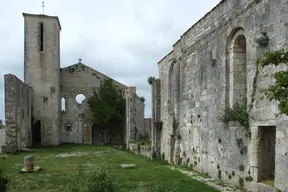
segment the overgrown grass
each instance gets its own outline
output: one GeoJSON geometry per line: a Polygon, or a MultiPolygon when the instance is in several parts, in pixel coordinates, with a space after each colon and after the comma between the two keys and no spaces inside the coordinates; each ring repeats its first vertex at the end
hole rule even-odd
{"type": "MultiPolygon", "coordinates": [[[[147,192],[175,191],[184,192],[198,191],[205,192],[216,192],[217,190],[210,187],[205,184],[193,179],[178,172],[170,169],[165,164],[147,159],[140,156],[136,156],[132,154],[105,146],[79,145],[63,145],[63,146],[51,148],[37,148],[30,152],[25,152],[8,155],[5,160],[1,158],[0,163],[9,180],[8,187],[9,191],[22,191],[26,192],[33,191],[46,191],[79,192],[78,188],[71,189],[66,187],[77,186],[81,189],[81,186],[88,186],[87,182],[91,184],[91,188],[102,185],[101,182],[95,183],[95,180],[100,181],[99,177],[104,177],[104,181],[115,184],[117,191],[122,192],[147,192]],[[24,156],[31,154],[35,155],[35,164],[43,169],[36,173],[19,173],[23,166],[24,156]],[[123,169],[120,164],[136,164],[137,167],[133,169],[123,169]],[[109,165],[109,173],[104,171],[107,169],[101,169],[105,164],[109,165]]],[[[86,190],[80,190],[82,192],[86,190]]]]}

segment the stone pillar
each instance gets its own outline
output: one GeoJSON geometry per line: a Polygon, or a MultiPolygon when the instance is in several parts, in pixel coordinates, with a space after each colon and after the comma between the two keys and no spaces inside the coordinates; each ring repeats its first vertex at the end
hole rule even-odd
{"type": "Polygon", "coordinates": [[[4,76],[5,80],[5,109],[6,129],[6,146],[10,148],[14,148],[16,150],[20,150],[21,148],[19,140],[19,132],[17,128],[17,120],[16,116],[17,112],[16,99],[17,93],[16,82],[16,78],[13,74],[8,74],[4,76]]]}
{"type": "Polygon", "coordinates": [[[156,140],[156,132],[155,134],[156,129],[155,122],[156,124],[155,119],[156,121],[155,114],[155,102],[156,96],[155,98],[156,92],[156,87],[154,82],[156,81],[154,80],[153,79],[151,86],[152,92],[151,90],[152,95],[151,99],[152,99],[151,103],[152,111],[151,128],[151,140],[152,152],[155,152],[156,140]]]}
{"type": "Polygon", "coordinates": [[[84,144],[91,144],[92,142],[92,125],[88,124],[84,124],[83,133],[84,131],[84,144]]]}
{"type": "Polygon", "coordinates": [[[161,104],[160,106],[161,98],[160,79],[155,79],[152,84],[152,130],[151,128],[152,136],[152,148],[153,152],[160,152],[161,148],[161,129],[162,125],[161,120],[161,104]]]}
{"type": "Polygon", "coordinates": [[[28,156],[25,156],[24,159],[24,169],[27,171],[33,171],[34,169],[34,156],[32,155],[28,156]]]}
{"type": "Polygon", "coordinates": [[[277,188],[279,192],[280,191],[288,191],[288,171],[287,167],[288,149],[288,116],[287,116],[282,115],[277,118],[276,125],[276,135],[275,156],[275,188],[277,188]]]}
{"type": "Polygon", "coordinates": [[[78,139],[77,143],[80,144],[81,144],[85,141],[84,140],[83,128],[84,130],[83,126],[83,122],[84,114],[78,114],[78,132],[77,136],[78,134],[78,139]]]}
{"type": "Polygon", "coordinates": [[[129,142],[134,142],[136,139],[136,119],[137,115],[136,104],[136,87],[132,86],[134,87],[128,87],[125,94],[126,102],[126,146],[129,146],[129,142]]]}
{"type": "Polygon", "coordinates": [[[251,175],[255,181],[258,181],[258,167],[259,161],[258,163],[259,151],[259,139],[258,126],[252,126],[250,127],[251,133],[251,141],[249,146],[248,147],[249,159],[249,163],[251,175]]]}

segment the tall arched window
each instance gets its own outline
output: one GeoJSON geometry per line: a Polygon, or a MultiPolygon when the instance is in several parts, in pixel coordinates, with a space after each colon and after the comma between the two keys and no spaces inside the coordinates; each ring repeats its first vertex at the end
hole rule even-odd
{"type": "Polygon", "coordinates": [[[66,110],[66,101],[64,97],[62,97],[61,100],[61,112],[65,112],[66,110]]]}
{"type": "Polygon", "coordinates": [[[175,88],[175,69],[174,65],[175,61],[172,61],[171,64],[169,71],[168,80],[168,96],[169,108],[170,110],[174,108],[175,88]]]}
{"type": "Polygon", "coordinates": [[[229,103],[232,108],[234,104],[242,99],[247,97],[247,74],[246,63],[247,59],[246,52],[246,39],[245,34],[243,29],[240,29],[236,31],[236,32],[232,37],[230,41],[229,50],[229,103]]]}

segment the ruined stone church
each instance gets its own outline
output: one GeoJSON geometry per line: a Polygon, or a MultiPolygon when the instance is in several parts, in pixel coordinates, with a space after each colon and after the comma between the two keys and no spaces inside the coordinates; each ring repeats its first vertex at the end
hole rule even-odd
{"type": "Polygon", "coordinates": [[[155,79],[152,85],[153,105],[152,115],[153,123],[152,134],[153,138],[152,142],[153,150],[171,163],[182,164],[243,189],[250,191],[283,191],[288,191],[288,116],[279,115],[277,102],[266,99],[262,91],[274,82],[273,78],[266,75],[278,71],[287,70],[287,66],[283,65],[275,67],[269,66],[263,68],[257,65],[256,61],[262,58],[266,51],[287,48],[288,36],[288,0],[271,1],[265,0],[223,0],[202,18],[187,30],[173,46],[173,50],[158,62],[159,78],[155,79]],[[243,98],[247,99],[247,104],[252,107],[249,114],[249,126],[248,130],[237,122],[223,122],[221,116],[227,107],[233,108],[234,104],[240,102],[243,98]]]}
{"type": "Polygon", "coordinates": [[[92,144],[90,143],[101,144],[106,143],[107,135],[112,143],[126,143],[131,139],[135,139],[137,135],[144,132],[144,125],[149,132],[149,119],[144,119],[144,104],[136,93],[136,87],[129,87],[113,80],[116,86],[125,91],[126,105],[126,117],[123,121],[123,125],[119,125],[119,131],[112,133],[106,133],[104,128],[93,124],[90,110],[87,103],[87,99],[93,94],[94,88],[98,88],[102,80],[108,77],[97,71],[82,63],[81,59],[76,63],[64,68],[60,68],[60,34],[61,26],[58,17],[41,14],[31,14],[23,13],[24,19],[24,83],[11,73],[4,76],[5,80],[5,108],[6,130],[6,144],[3,151],[18,150],[37,144],[45,146],[56,145],[63,143],[92,144]],[[77,101],[77,96],[82,96],[82,101],[77,101]],[[137,133],[133,130],[137,129],[137,133]]]}

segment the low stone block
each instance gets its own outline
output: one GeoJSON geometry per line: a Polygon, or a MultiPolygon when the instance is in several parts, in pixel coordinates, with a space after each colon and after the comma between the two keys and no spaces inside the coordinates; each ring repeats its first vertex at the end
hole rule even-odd
{"type": "Polygon", "coordinates": [[[134,164],[121,164],[121,167],[125,169],[131,168],[135,168],[137,166],[134,164]]]}
{"type": "Polygon", "coordinates": [[[24,159],[24,169],[28,171],[30,171],[34,170],[34,156],[32,155],[28,156],[25,156],[24,159]]]}

